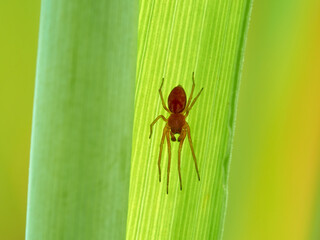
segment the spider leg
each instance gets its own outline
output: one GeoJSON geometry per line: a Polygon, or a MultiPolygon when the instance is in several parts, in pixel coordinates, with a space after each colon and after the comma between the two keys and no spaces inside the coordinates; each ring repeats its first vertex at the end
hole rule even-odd
{"type": "Polygon", "coordinates": [[[164,79],[163,77],[161,85],[159,89],[159,92],[163,108],[168,112],[171,113],[165,104],[164,99],[162,94],[162,90],[161,90],[163,85],[164,79]]]}
{"type": "Polygon", "coordinates": [[[163,115],[159,115],[150,125],[150,131],[149,140],[151,138],[152,132],[152,128],[155,123],[161,118],[166,122],[167,122],[167,120],[163,115]]]}
{"type": "Polygon", "coordinates": [[[186,129],[188,137],[189,143],[191,149],[195,164],[196,171],[197,171],[198,179],[200,182],[200,177],[198,168],[196,158],[194,151],[191,137],[190,132],[190,128],[188,124],[186,122],[186,129]]]}
{"type": "Polygon", "coordinates": [[[169,178],[170,172],[171,156],[171,146],[170,141],[169,130],[167,130],[166,134],[168,149],[168,162],[167,177],[167,194],[168,194],[169,178]]]}
{"type": "Polygon", "coordinates": [[[192,100],[192,98],[195,86],[194,75],[194,71],[192,74],[192,80],[193,82],[191,91],[189,99],[185,108],[187,110],[192,100]]]}
{"type": "Polygon", "coordinates": [[[166,133],[168,130],[167,131],[167,126],[165,126],[163,130],[163,132],[160,144],[160,149],[158,161],[159,177],[159,182],[161,182],[161,158],[163,146],[164,141],[166,134],[166,133]]]}
{"type": "Polygon", "coordinates": [[[186,113],[185,117],[187,117],[189,113],[189,112],[193,106],[200,95],[202,93],[203,89],[204,88],[202,88],[197,95],[193,100],[192,102],[186,111],[186,113]]]}
{"type": "Polygon", "coordinates": [[[178,155],[178,169],[180,184],[180,190],[182,190],[182,185],[181,170],[180,164],[181,162],[181,151],[182,147],[186,134],[185,130],[182,130],[182,131],[179,137],[178,141],[180,142],[179,146],[178,155]]]}

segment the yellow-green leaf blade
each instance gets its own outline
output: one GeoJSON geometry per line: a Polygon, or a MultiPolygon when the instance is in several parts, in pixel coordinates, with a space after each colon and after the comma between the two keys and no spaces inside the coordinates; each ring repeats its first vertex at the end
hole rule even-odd
{"type": "Polygon", "coordinates": [[[127,239],[216,239],[221,237],[226,206],[228,173],[232,140],[241,62],[251,2],[246,0],[230,1],[173,1],[163,2],[142,0],[140,6],[137,82],[135,102],[135,116],[133,134],[133,146],[127,233],[127,239]],[[161,135],[165,123],[161,120],[154,126],[152,139],[148,140],[150,123],[159,115],[169,116],[162,107],[158,92],[161,82],[161,77],[165,78],[163,92],[165,100],[173,87],[179,84],[183,86],[188,96],[191,90],[193,70],[195,74],[195,95],[204,86],[203,92],[187,118],[189,124],[200,171],[201,181],[198,181],[188,141],[185,141],[182,152],[181,170],[183,190],[180,192],[177,166],[178,144],[171,141],[172,154],[169,194],[166,194],[167,168],[168,160],[167,147],[164,143],[161,165],[163,182],[159,183],[158,169],[157,165],[161,135]]]}

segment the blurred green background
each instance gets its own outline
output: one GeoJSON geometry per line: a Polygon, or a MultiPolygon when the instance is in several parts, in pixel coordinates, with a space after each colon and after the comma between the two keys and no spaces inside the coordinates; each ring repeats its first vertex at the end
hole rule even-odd
{"type": "MultiPolygon", "coordinates": [[[[320,43],[320,0],[293,1],[289,0],[279,1],[275,0],[263,1],[254,1],[248,36],[238,109],[238,113],[229,183],[229,198],[224,235],[224,239],[320,239],[320,43]]],[[[25,231],[27,189],[32,110],[40,8],[40,1],[16,1],[2,0],[0,4],[0,107],[1,111],[0,120],[0,239],[23,239],[25,231]]]]}

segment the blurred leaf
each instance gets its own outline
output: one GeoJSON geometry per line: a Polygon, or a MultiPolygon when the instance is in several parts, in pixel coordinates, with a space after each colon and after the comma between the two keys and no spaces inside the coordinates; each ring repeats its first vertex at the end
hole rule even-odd
{"type": "Polygon", "coordinates": [[[251,4],[251,0],[223,1],[148,1],[140,0],[138,60],[133,137],[133,146],[127,233],[127,239],[221,239],[226,207],[228,174],[240,75],[251,4]],[[183,191],[180,191],[177,167],[178,144],[172,141],[172,156],[170,177],[169,194],[166,194],[166,177],[168,156],[165,142],[161,165],[163,182],[159,183],[158,169],[157,165],[161,135],[165,123],[161,120],[154,126],[152,139],[148,140],[150,123],[160,114],[169,115],[163,110],[158,92],[162,77],[166,78],[163,87],[164,98],[166,99],[172,88],[179,84],[183,86],[188,96],[191,90],[193,70],[195,74],[195,95],[204,86],[204,90],[187,119],[191,129],[191,133],[200,171],[201,181],[198,181],[189,145],[186,140],[183,148],[181,166],[183,191]]]}
{"type": "Polygon", "coordinates": [[[133,1],[74,1],[42,1],[37,69],[32,136],[29,184],[26,239],[125,239],[126,218],[127,212],[133,116],[134,85],[136,61],[136,48],[138,13],[138,5],[133,1]]]}

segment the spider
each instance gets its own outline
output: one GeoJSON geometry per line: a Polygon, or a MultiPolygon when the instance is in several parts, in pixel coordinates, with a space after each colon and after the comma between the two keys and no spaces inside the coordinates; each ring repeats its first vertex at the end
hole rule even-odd
{"type": "Polygon", "coordinates": [[[179,85],[172,89],[168,97],[168,108],[165,104],[161,90],[163,85],[164,79],[163,77],[159,92],[163,108],[170,114],[169,118],[167,120],[163,115],[159,115],[150,125],[150,134],[149,139],[151,138],[153,125],[160,119],[163,119],[166,123],[163,132],[160,144],[160,149],[158,161],[159,177],[159,182],[161,182],[161,166],[160,168],[162,150],[165,137],[166,137],[168,148],[168,157],[167,182],[167,195],[168,193],[169,180],[171,157],[171,153],[170,136],[173,143],[176,139],[175,134],[180,134],[178,138],[179,145],[178,156],[178,167],[180,186],[180,190],[182,190],[182,184],[180,166],[181,156],[181,152],[182,146],[187,134],[195,165],[196,171],[198,176],[198,180],[200,181],[200,177],[195,154],[190,133],[190,128],[186,120],[185,120],[189,113],[191,109],[202,92],[203,87],[197,95],[192,101],[193,92],[195,87],[194,76],[194,71],[192,77],[193,84],[188,102],[187,101],[186,94],[182,86],[179,85]]]}

